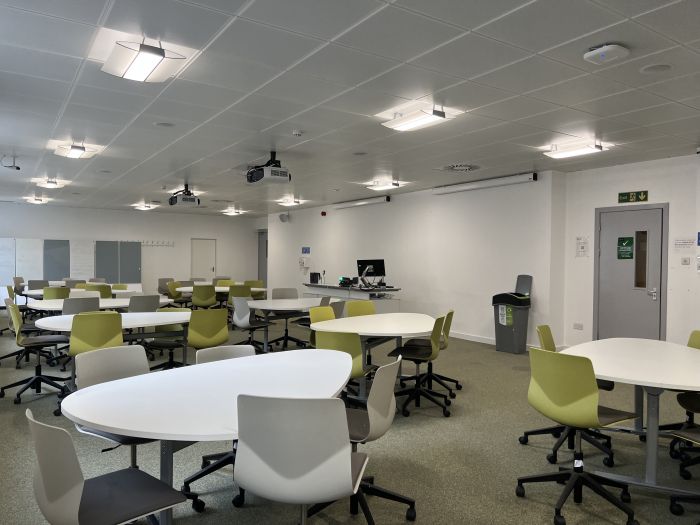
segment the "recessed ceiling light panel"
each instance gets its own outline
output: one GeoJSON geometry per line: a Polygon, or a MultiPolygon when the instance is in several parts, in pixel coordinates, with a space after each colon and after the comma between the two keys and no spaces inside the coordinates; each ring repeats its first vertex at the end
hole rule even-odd
{"type": "Polygon", "coordinates": [[[46,178],[32,178],[31,182],[35,184],[39,187],[50,189],[59,189],[64,187],[71,183],[70,181],[53,177],[48,177],[46,178]]]}
{"type": "Polygon", "coordinates": [[[93,157],[101,151],[103,147],[98,145],[83,143],[78,144],[74,143],[67,143],[63,141],[55,140],[49,140],[46,147],[53,150],[55,155],[75,159],[85,160],[93,157]]]}
{"type": "Polygon", "coordinates": [[[283,198],[276,201],[278,204],[283,206],[290,207],[297,206],[306,202],[307,202],[293,196],[288,196],[283,198]]]}
{"type": "Polygon", "coordinates": [[[389,179],[377,179],[361,183],[363,185],[367,188],[374,191],[386,191],[400,188],[410,183],[406,181],[393,180],[389,179]]]}
{"type": "Polygon", "coordinates": [[[543,151],[544,155],[556,159],[562,159],[598,153],[608,150],[615,145],[608,143],[601,143],[587,144],[575,143],[577,144],[561,145],[552,144],[548,151],[543,151]]]}
{"type": "Polygon", "coordinates": [[[426,102],[409,102],[374,115],[379,118],[390,119],[386,122],[381,124],[397,131],[409,131],[421,129],[446,122],[464,113],[464,111],[458,109],[445,107],[438,107],[426,102]]]}
{"type": "Polygon", "coordinates": [[[178,53],[156,46],[140,43],[124,41],[117,41],[102,68],[103,72],[127,79],[142,82],[163,82],[174,74],[182,65],[186,57],[178,53]]]}
{"type": "Polygon", "coordinates": [[[29,203],[34,204],[44,204],[48,203],[51,199],[47,197],[36,195],[29,195],[22,198],[29,203]]]}
{"type": "Polygon", "coordinates": [[[152,202],[143,201],[138,203],[132,204],[132,205],[136,210],[145,211],[149,211],[159,207],[159,204],[156,204],[152,202]]]}

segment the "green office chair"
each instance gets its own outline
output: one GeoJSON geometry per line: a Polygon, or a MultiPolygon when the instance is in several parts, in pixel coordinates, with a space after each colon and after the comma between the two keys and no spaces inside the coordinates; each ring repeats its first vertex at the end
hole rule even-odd
{"type": "Polygon", "coordinates": [[[112,298],[112,289],[109,284],[101,283],[87,283],[86,290],[89,291],[98,291],[100,294],[100,298],[105,299],[112,298]]]}
{"type": "Polygon", "coordinates": [[[168,295],[172,302],[181,307],[186,307],[191,303],[190,299],[184,297],[182,293],[176,290],[183,286],[181,282],[177,281],[171,281],[167,283],[168,295]]]}
{"type": "MultiPolygon", "coordinates": [[[[235,281],[228,278],[215,278],[213,281],[213,285],[216,287],[229,287],[235,285],[235,281]]],[[[220,307],[224,307],[228,301],[229,296],[229,292],[216,292],[216,300],[219,306],[220,307]]]]}
{"type": "MultiPolygon", "coordinates": [[[[374,303],[370,300],[354,300],[345,302],[345,308],[346,316],[350,317],[366,315],[372,315],[376,314],[376,308],[374,303]]],[[[368,365],[372,363],[371,349],[375,347],[395,339],[392,337],[370,337],[365,340],[365,344],[367,349],[367,355],[366,357],[368,365]]]]}
{"type": "MultiPolygon", "coordinates": [[[[309,308],[309,324],[335,319],[335,313],[333,309],[329,306],[320,306],[316,307],[309,308]]],[[[315,331],[312,330],[310,336],[310,345],[315,348],[316,342],[315,331]]]]}
{"type": "Polygon", "coordinates": [[[573,490],[575,503],[581,503],[583,487],[589,488],[627,514],[627,525],[639,525],[634,518],[634,510],[626,504],[631,498],[626,484],[584,471],[583,456],[581,445],[581,432],[591,428],[601,428],[626,420],[636,418],[635,414],[599,405],[599,391],[591,362],[588,358],[530,348],[531,379],[528,394],[528,403],[543,415],[566,427],[571,427],[576,430],[573,470],[561,470],[557,472],[518,478],[516,493],[518,497],[525,497],[524,483],[553,482],[564,483],[565,487],[555,507],[554,525],[565,525],[565,520],[561,513],[562,508],[573,490]],[[605,486],[621,489],[621,495],[619,499],[608,491],[605,486]]]}
{"type": "Polygon", "coordinates": [[[82,282],[80,282],[75,284],[75,289],[78,289],[87,290],[88,283],[82,282]]]}
{"type": "Polygon", "coordinates": [[[118,284],[114,284],[111,286],[112,290],[119,290],[123,291],[128,290],[128,285],[123,283],[116,283],[118,284]]]}
{"type": "Polygon", "coordinates": [[[228,312],[224,309],[209,309],[205,310],[193,310],[188,329],[188,345],[196,350],[204,348],[209,348],[225,344],[229,341],[228,312]]]}
{"type": "MultiPolygon", "coordinates": [[[[350,377],[351,380],[358,380],[370,374],[376,367],[367,366],[363,363],[362,354],[362,343],[359,335],[355,333],[333,332],[316,332],[316,347],[325,350],[334,350],[344,352],[348,354],[352,357],[352,367],[350,377]]],[[[351,394],[356,395],[352,391],[351,394]]]]}
{"type": "MultiPolygon", "coordinates": [[[[151,371],[164,369],[165,370],[171,369],[177,367],[186,366],[187,362],[186,349],[186,345],[183,340],[184,338],[184,328],[182,324],[171,324],[167,325],[159,325],[154,328],[155,332],[164,333],[183,333],[183,335],[174,335],[154,338],[145,342],[144,345],[147,351],[160,351],[162,356],[164,351],[168,351],[168,357],[166,361],[150,368],[151,371]],[[174,351],[178,349],[183,349],[183,358],[182,362],[175,361],[174,356],[174,351]]],[[[180,308],[166,307],[157,309],[158,312],[190,312],[190,308],[180,308]]]]}
{"type": "MultiPolygon", "coordinates": [[[[390,358],[400,356],[405,360],[413,362],[416,367],[415,377],[421,378],[420,364],[427,364],[430,372],[430,363],[439,357],[440,350],[440,342],[446,316],[435,319],[430,339],[431,345],[427,347],[422,345],[414,346],[402,345],[389,353],[390,358]]],[[[442,408],[444,417],[450,417],[450,412],[448,408],[452,403],[447,395],[434,391],[428,386],[428,382],[419,379],[415,381],[414,386],[396,392],[396,397],[407,396],[402,406],[402,414],[407,418],[410,414],[407,406],[413,401],[416,407],[420,407],[420,399],[424,398],[442,408]]]]}
{"type": "MultiPolygon", "coordinates": [[[[557,425],[524,432],[518,439],[521,444],[527,444],[530,436],[550,434],[557,439],[551,451],[546,457],[547,461],[552,464],[558,462],[558,451],[566,440],[569,450],[574,450],[576,429],[561,425],[557,425]]],[[[611,437],[591,428],[581,432],[581,438],[598,449],[607,456],[603,459],[603,464],[608,467],[614,467],[614,454],[612,450],[612,444],[611,437]]],[[[538,325],[537,332],[541,349],[552,352],[556,352],[556,345],[549,325],[538,325]]],[[[599,389],[608,391],[614,389],[614,383],[610,381],[596,380],[599,389]]]]}
{"type": "Polygon", "coordinates": [[[211,285],[194,285],[191,301],[192,299],[193,308],[211,308],[217,305],[215,286],[211,285]]]}
{"type": "Polygon", "coordinates": [[[65,299],[69,297],[70,289],[62,287],[44,287],[43,290],[43,299],[46,300],[61,299],[65,299]]]}
{"type": "MultiPolygon", "coordinates": [[[[265,286],[263,280],[246,280],[243,285],[253,288],[262,288],[265,286]]],[[[266,291],[254,291],[251,296],[255,300],[261,300],[265,299],[266,295],[266,291]]]]}

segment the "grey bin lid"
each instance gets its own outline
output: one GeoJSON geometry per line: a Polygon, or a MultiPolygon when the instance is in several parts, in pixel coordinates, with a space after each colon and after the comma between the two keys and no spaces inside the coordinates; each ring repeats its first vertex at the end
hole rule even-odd
{"type": "Polygon", "coordinates": [[[532,287],[532,280],[533,280],[532,276],[522,274],[517,276],[515,291],[517,294],[530,295],[532,287]]]}
{"type": "Polygon", "coordinates": [[[501,305],[505,305],[512,306],[518,308],[530,308],[531,302],[529,295],[525,295],[516,293],[502,293],[493,296],[492,301],[493,306],[501,305]]]}

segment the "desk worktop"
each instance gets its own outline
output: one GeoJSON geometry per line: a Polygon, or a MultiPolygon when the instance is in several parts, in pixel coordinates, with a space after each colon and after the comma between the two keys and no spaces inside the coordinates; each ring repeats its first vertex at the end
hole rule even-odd
{"type": "Polygon", "coordinates": [[[320,288],[329,289],[346,290],[358,292],[376,293],[389,292],[396,292],[401,290],[401,288],[391,287],[364,288],[355,286],[349,287],[344,287],[336,285],[322,284],[304,283],[304,286],[311,288],[320,288]]]}

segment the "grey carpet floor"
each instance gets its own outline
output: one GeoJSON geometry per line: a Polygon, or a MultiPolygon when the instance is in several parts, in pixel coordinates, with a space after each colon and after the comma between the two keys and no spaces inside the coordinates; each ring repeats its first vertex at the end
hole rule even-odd
{"type": "MultiPolygon", "coordinates": [[[[415,498],[419,524],[544,524],[552,522],[553,506],[563,486],[551,484],[529,486],[524,500],[514,495],[516,476],[557,470],[544,459],[554,440],[550,436],[534,437],[526,447],[516,441],[523,430],[552,425],[528,406],[526,396],[529,374],[528,356],[498,353],[489,345],[454,340],[440,357],[435,371],[462,379],[464,386],[451,406],[452,417],[444,418],[440,409],[425,402],[407,418],[398,415],[390,431],[382,439],[361,448],[370,455],[367,473],[375,475],[377,484],[415,498]]],[[[55,395],[27,393],[19,406],[12,403],[12,390],[0,402],[0,523],[10,525],[33,525],[44,523],[32,493],[33,450],[24,414],[25,408],[31,408],[39,420],[64,427],[71,432],[86,478],[128,466],[129,458],[127,448],[101,454],[104,441],[78,433],[65,417],[54,417],[55,395]]],[[[244,508],[234,508],[231,503],[234,487],[230,467],[192,485],[206,503],[206,511],[198,515],[187,503],[175,508],[175,521],[181,524],[298,524],[298,508],[276,503],[249,494],[244,508]]],[[[686,514],[679,518],[668,513],[668,499],[632,488],[632,503],[641,524],[696,523],[700,518],[700,505],[686,505],[686,514]]],[[[568,524],[624,524],[626,516],[588,491],[581,506],[569,501],[563,510],[568,524]]],[[[642,473],[644,457],[643,444],[635,437],[613,433],[615,453],[614,473],[642,473]]],[[[198,443],[175,454],[175,486],[199,468],[201,455],[230,449],[230,443],[198,443]]],[[[371,497],[368,502],[378,524],[404,524],[405,506],[371,497]]],[[[676,464],[667,454],[668,439],[660,444],[659,479],[700,491],[700,482],[680,480],[676,464]]],[[[340,501],[313,519],[312,524],[364,524],[363,516],[350,516],[347,501],[340,501]]],[[[605,405],[632,410],[633,388],[618,384],[614,391],[600,394],[605,405]]],[[[139,464],[143,470],[158,476],[158,444],[139,446],[139,464]]],[[[0,369],[0,386],[31,374],[31,366],[15,371],[13,360],[5,360],[0,369]]],[[[683,415],[671,393],[662,396],[662,422],[680,421],[683,415]]],[[[587,446],[585,450],[587,470],[604,470],[601,454],[587,446]]],[[[15,349],[13,338],[6,333],[0,340],[0,356],[15,349]]],[[[374,350],[375,362],[386,362],[389,345],[374,350]]],[[[572,455],[567,451],[560,454],[560,465],[569,465],[572,455]]],[[[177,407],[162,404],[162,408],[177,417],[177,407]]],[[[207,397],[200,392],[191,392],[205,403],[207,397]]],[[[233,333],[232,341],[241,340],[241,333],[233,333]]],[[[700,480],[700,466],[695,472],[700,480]]]]}

